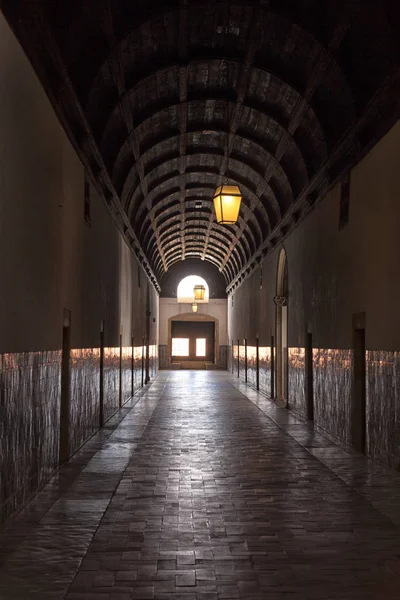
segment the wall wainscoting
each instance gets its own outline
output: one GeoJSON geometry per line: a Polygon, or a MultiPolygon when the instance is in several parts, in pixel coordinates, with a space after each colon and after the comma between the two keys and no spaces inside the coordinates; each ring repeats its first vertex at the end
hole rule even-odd
{"type": "MultiPolygon", "coordinates": [[[[232,357],[232,348],[230,348],[230,353],[231,357],[229,362],[231,366],[230,371],[237,376],[239,371],[239,378],[249,384],[252,388],[257,389],[257,348],[254,346],[247,346],[247,354],[245,345],[241,345],[233,344],[233,360],[232,357]]],[[[268,397],[272,397],[271,380],[271,347],[259,347],[259,370],[258,374],[259,382],[259,391],[268,397]]]]}
{"type": "Polygon", "coordinates": [[[314,415],[315,423],[344,442],[351,444],[351,408],[353,361],[353,351],[348,349],[313,349],[314,415]]]}
{"type": "MultiPolygon", "coordinates": [[[[0,482],[0,523],[22,508],[54,474],[59,464],[62,350],[25,353],[0,354],[0,482]]],[[[71,456],[99,429],[100,419],[100,348],[71,349],[69,363],[69,426],[68,451],[71,456]]],[[[142,359],[142,347],[134,348],[134,369],[132,373],[132,347],[123,347],[120,372],[120,347],[104,348],[104,420],[108,419],[119,409],[121,399],[123,405],[132,397],[132,377],[134,383],[133,392],[139,391],[145,380],[145,363],[142,359]]],[[[149,371],[150,379],[156,376],[158,368],[158,348],[154,345],[149,347],[149,371]]]]}
{"type": "Polygon", "coordinates": [[[294,348],[292,347],[288,349],[288,378],[289,400],[289,408],[303,416],[307,416],[307,409],[305,395],[305,350],[302,348],[294,348]]]}
{"type": "Polygon", "coordinates": [[[119,382],[120,376],[120,347],[109,347],[104,349],[104,417],[107,421],[115,412],[119,406],[119,390],[120,386],[119,382]]]}
{"type": "Polygon", "coordinates": [[[260,391],[264,394],[270,398],[273,396],[273,392],[271,388],[272,382],[271,372],[272,360],[272,354],[271,347],[259,347],[259,364],[260,370],[259,375],[260,387],[260,391]]]}
{"type": "Polygon", "coordinates": [[[256,388],[257,386],[257,350],[255,346],[247,346],[247,382],[251,387],[256,388]]]}
{"type": "Polygon", "coordinates": [[[59,454],[59,430],[61,383],[61,351],[45,351],[39,352],[6,354],[0,355],[0,479],[1,483],[0,510],[0,523],[26,504],[40,487],[44,485],[52,476],[58,464],[59,454]]]}
{"type": "Polygon", "coordinates": [[[100,348],[88,349],[73,349],[70,353],[70,390],[69,421],[70,425],[69,446],[69,453],[71,454],[78,448],[92,435],[96,432],[99,426],[99,404],[100,382],[100,348]]]}
{"type": "MultiPolygon", "coordinates": [[[[380,351],[366,351],[366,451],[367,455],[393,468],[400,469],[400,352],[380,351]]],[[[350,349],[313,349],[313,399],[314,421],[317,426],[350,446],[352,442],[352,404],[354,361],[354,352],[350,349]]],[[[308,413],[306,390],[306,348],[292,347],[288,349],[288,407],[301,416],[306,417],[308,413]]],[[[247,362],[245,352],[245,346],[235,346],[229,348],[229,369],[235,376],[248,383],[252,388],[256,388],[257,379],[256,366],[256,347],[247,346],[247,362]]],[[[259,391],[271,398],[271,348],[259,347],[259,391]]]]}
{"type": "Polygon", "coordinates": [[[400,469],[400,352],[378,351],[366,351],[366,387],[367,409],[367,444],[369,455],[374,458],[383,462],[396,469],[400,469]]]}

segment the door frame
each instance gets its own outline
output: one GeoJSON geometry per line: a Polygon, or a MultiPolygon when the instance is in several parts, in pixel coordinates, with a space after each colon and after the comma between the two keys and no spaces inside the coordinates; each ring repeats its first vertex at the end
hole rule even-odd
{"type": "Polygon", "coordinates": [[[168,364],[171,365],[172,357],[172,321],[180,321],[203,322],[214,322],[214,364],[219,365],[219,319],[207,314],[201,313],[195,313],[197,314],[189,313],[181,313],[173,316],[168,319],[168,364]]]}

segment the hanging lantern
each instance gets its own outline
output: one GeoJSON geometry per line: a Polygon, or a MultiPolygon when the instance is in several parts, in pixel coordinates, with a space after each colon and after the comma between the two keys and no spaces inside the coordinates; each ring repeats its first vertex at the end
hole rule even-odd
{"type": "Polygon", "coordinates": [[[204,300],[205,296],[205,287],[202,285],[196,285],[193,290],[194,294],[195,300],[200,300],[200,301],[204,300]]]}
{"type": "Polygon", "coordinates": [[[214,196],[214,207],[216,215],[217,224],[234,224],[238,219],[242,197],[238,186],[224,185],[218,187],[214,196]]]}
{"type": "Polygon", "coordinates": [[[198,311],[198,306],[196,302],[193,302],[191,305],[192,311],[193,313],[197,313],[198,311]]]}

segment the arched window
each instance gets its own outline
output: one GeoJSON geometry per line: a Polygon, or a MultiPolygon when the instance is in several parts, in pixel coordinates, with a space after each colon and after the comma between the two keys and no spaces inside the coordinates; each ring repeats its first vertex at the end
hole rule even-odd
{"type": "Polygon", "coordinates": [[[197,302],[202,303],[209,301],[209,288],[207,282],[202,278],[195,275],[191,275],[184,278],[179,284],[177,289],[177,293],[178,303],[192,303],[194,299],[194,294],[193,290],[195,285],[203,285],[205,288],[205,295],[204,300],[197,302]]]}

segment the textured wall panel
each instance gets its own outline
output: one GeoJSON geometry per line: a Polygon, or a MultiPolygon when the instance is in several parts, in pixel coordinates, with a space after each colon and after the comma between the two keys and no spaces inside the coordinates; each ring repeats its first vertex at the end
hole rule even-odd
{"type": "Polygon", "coordinates": [[[316,423],[327,431],[344,441],[350,443],[351,439],[351,399],[352,385],[353,351],[346,349],[313,349],[313,358],[314,398],[314,417],[316,423]]]}
{"type": "Polygon", "coordinates": [[[247,378],[248,384],[254,388],[256,388],[257,384],[257,350],[255,346],[247,346],[247,378]]]}
{"type": "Polygon", "coordinates": [[[120,355],[120,348],[118,347],[104,348],[104,416],[106,420],[119,408],[119,387],[120,355]]]}
{"type": "Polygon", "coordinates": [[[288,382],[289,388],[288,392],[289,400],[289,407],[302,415],[307,415],[307,410],[305,392],[305,348],[288,348],[288,382]]]}
{"type": "Polygon", "coordinates": [[[233,350],[233,373],[236,377],[238,374],[238,357],[239,347],[235,344],[234,343],[233,350]]]}
{"type": "Polygon", "coordinates": [[[123,404],[129,400],[132,396],[132,346],[127,346],[122,348],[122,402],[123,404]]]}
{"type": "Polygon", "coordinates": [[[260,347],[259,351],[260,367],[260,391],[267,395],[269,397],[271,397],[271,347],[260,347]]]}
{"type": "Polygon", "coordinates": [[[0,522],[24,505],[42,484],[48,481],[58,465],[59,449],[59,420],[61,385],[61,351],[6,354],[0,355],[0,479],[1,483],[0,502],[0,522]]]}
{"type": "Polygon", "coordinates": [[[100,348],[87,349],[72,349],[70,355],[70,428],[69,451],[70,454],[77,450],[99,427],[99,402],[100,380],[100,348]]]}
{"type": "Polygon", "coordinates": [[[169,367],[168,354],[168,346],[166,345],[160,345],[159,348],[159,368],[162,369],[168,369],[169,367]]]}
{"type": "Polygon", "coordinates": [[[366,367],[367,371],[366,384],[367,406],[367,445],[369,455],[384,462],[393,467],[399,468],[400,462],[400,353],[385,351],[366,351],[366,367]]]}
{"type": "Polygon", "coordinates": [[[245,381],[246,374],[245,369],[245,346],[240,345],[239,348],[239,378],[244,381],[245,381]]]}
{"type": "Polygon", "coordinates": [[[219,368],[224,369],[224,370],[228,369],[229,356],[230,352],[230,347],[225,345],[220,345],[219,348],[219,357],[218,364],[219,368]]]}
{"type": "MultiPolygon", "coordinates": [[[[271,396],[271,348],[267,347],[259,347],[259,381],[260,391],[269,397],[271,396]]],[[[256,388],[257,383],[256,354],[256,346],[247,346],[247,382],[251,387],[256,388]]],[[[245,347],[240,345],[239,356],[239,375],[241,380],[245,382],[245,347]]],[[[233,351],[233,374],[237,377],[237,345],[235,345],[233,351]]]]}
{"type": "Polygon", "coordinates": [[[135,347],[135,351],[134,354],[135,358],[134,381],[134,388],[135,392],[142,387],[142,379],[144,383],[144,362],[142,362],[143,349],[141,345],[140,347],[135,347]]]}
{"type": "Polygon", "coordinates": [[[150,375],[151,379],[155,378],[157,374],[158,370],[158,347],[157,345],[153,345],[149,347],[150,357],[150,375]]]}

